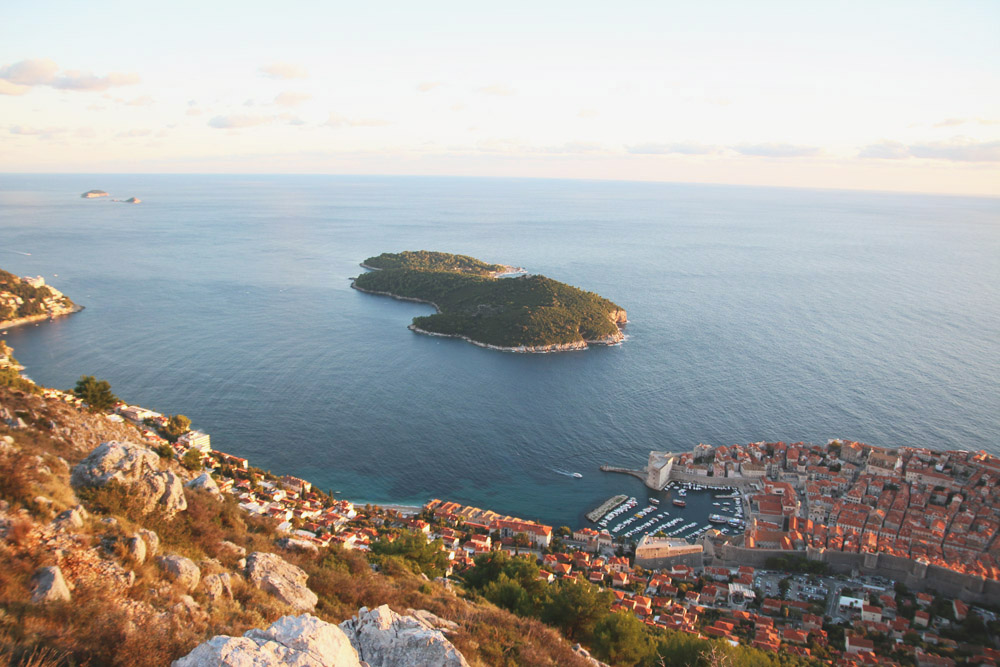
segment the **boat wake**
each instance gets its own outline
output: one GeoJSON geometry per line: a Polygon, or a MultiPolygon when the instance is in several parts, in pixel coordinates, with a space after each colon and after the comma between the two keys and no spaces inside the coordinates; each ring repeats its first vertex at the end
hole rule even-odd
{"type": "Polygon", "coordinates": [[[582,478],[582,475],[580,473],[572,472],[565,471],[556,469],[552,469],[552,471],[558,474],[570,477],[577,478],[582,478]]]}

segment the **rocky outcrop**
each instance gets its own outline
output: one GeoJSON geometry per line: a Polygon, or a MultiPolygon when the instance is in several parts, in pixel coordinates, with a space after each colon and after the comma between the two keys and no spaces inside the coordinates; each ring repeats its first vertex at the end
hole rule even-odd
{"type": "Polygon", "coordinates": [[[222,494],[217,484],[212,476],[207,471],[199,476],[185,484],[185,488],[204,490],[220,500],[222,499],[222,494]]]}
{"type": "Polygon", "coordinates": [[[59,566],[43,567],[36,572],[33,578],[35,585],[30,601],[35,604],[43,604],[53,602],[68,602],[71,598],[71,594],[59,566]]]}
{"type": "Polygon", "coordinates": [[[207,575],[202,582],[202,588],[209,602],[214,602],[224,599],[233,599],[232,582],[232,576],[227,572],[207,575]]]}
{"type": "Polygon", "coordinates": [[[621,326],[627,324],[628,321],[627,316],[627,312],[623,309],[619,308],[612,311],[609,315],[611,319],[616,325],[621,326]]]}
{"type": "Polygon", "coordinates": [[[185,557],[177,555],[167,555],[156,559],[163,570],[176,582],[188,592],[192,591],[197,587],[201,577],[201,572],[199,567],[192,561],[185,557]]]}
{"type": "Polygon", "coordinates": [[[440,617],[426,610],[421,610],[407,609],[407,615],[413,617],[431,629],[437,629],[442,631],[446,635],[456,631],[459,629],[458,623],[440,617]]]}
{"type": "Polygon", "coordinates": [[[53,527],[57,530],[67,531],[81,529],[84,524],[84,519],[89,515],[82,506],[77,506],[66,510],[59,514],[53,521],[53,527]]]}
{"type": "Polygon", "coordinates": [[[311,553],[318,553],[318,546],[315,544],[306,540],[293,538],[289,537],[285,537],[278,540],[276,544],[281,548],[292,551],[299,551],[311,553]]]}
{"type": "Polygon", "coordinates": [[[245,548],[232,542],[224,539],[220,544],[221,549],[228,555],[238,558],[242,558],[246,556],[247,552],[245,548]]]}
{"type": "Polygon", "coordinates": [[[130,558],[138,564],[142,564],[146,559],[148,551],[146,541],[138,534],[125,540],[125,548],[130,558]]]}
{"type": "Polygon", "coordinates": [[[593,667],[610,667],[606,663],[596,660],[598,659],[593,658],[589,651],[588,651],[579,644],[575,644],[572,648],[573,652],[575,653],[593,667]]]}
{"type": "Polygon", "coordinates": [[[102,487],[114,481],[126,487],[134,500],[145,513],[156,511],[171,517],[187,507],[181,479],[172,472],[160,470],[158,454],[142,445],[126,442],[110,441],[101,444],[73,469],[70,483],[75,487],[102,487]]]}
{"type": "Polygon", "coordinates": [[[172,663],[174,667],[214,667],[221,666],[244,667],[361,667],[357,652],[352,646],[350,640],[340,628],[310,615],[306,614],[301,616],[284,616],[264,630],[252,629],[240,637],[217,636],[195,648],[190,654],[172,663]]]}
{"type": "Polygon", "coordinates": [[[467,667],[468,663],[452,644],[437,630],[431,627],[428,619],[442,620],[427,612],[417,612],[412,616],[401,616],[384,606],[372,610],[362,608],[357,616],[337,626],[323,621],[309,614],[283,617],[264,630],[250,630],[241,637],[217,636],[195,648],[191,653],[173,663],[173,667],[213,667],[220,666],[243,667],[360,667],[364,665],[372,667],[467,667]]]}
{"type": "Polygon", "coordinates": [[[362,607],[357,616],[342,623],[340,627],[350,639],[360,658],[372,667],[419,667],[425,665],[433,665],[441,667],[468,667],[466,660],[444,636],[441,631],[434,628],[425,620],[411,616],[402,616],[392,611],[386,604],[372,610],[362,607]]]}
{"type": "Polygon", "coordinates": [[[158,554],[160,542],[159,537],[156,532],[148,529],[138,529],[138,535],[142,537],[146,544],[146,552],[148,557],[152,557],[158,554]]]}
{"type": "Polygon", "coordinates": [[[287,562],[278,555],[264,552],[254,552],[248,557],[245,570],[247,578],[252,584],[269,593],[298,611],[306,611],[314,609],[318,601],[318,596],[306,586],[307,574],[301,569],[287,562]]]}

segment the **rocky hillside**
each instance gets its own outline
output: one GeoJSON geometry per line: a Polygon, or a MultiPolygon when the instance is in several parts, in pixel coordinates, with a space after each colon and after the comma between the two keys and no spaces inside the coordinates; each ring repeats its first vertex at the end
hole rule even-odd
{"type": "Polygon", "coordinates": [[[42,278],[22,278],[0,269],[0,326],[9,326],[77,311],[79,308],[67,297],[51,286],[46,286],[42,278]]]}
{"type": "Polygon", "coordinates": [[[0,385],[0,666],[11,665],[310,665],[582,665],[595,664],[541,622],[516,617],[447,582],[428,580],[403,559],[383,558],[376,569],[364,553],[335,547],[303,549],[277,532],[274,520],[245,513],[230,496],[219,493],[208,475],[186,468],[164,451],[147,449],[135,427],[23,389],[0,385]]]}

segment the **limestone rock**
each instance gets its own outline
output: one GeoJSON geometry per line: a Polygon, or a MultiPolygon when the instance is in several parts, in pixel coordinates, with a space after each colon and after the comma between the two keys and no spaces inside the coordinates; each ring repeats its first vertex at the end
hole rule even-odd
{"type": "Polygon", "coordinates": [[[196,564],[188,558],[177,555],[166,555],[158,558],[157,561],[162,568],[177,582],[188,592],[193,591],[197,586],[200,580],[200,570],[196,564]]]}
{"type": "Polygon", "coordinates": [[[425,623],[410,616],[401,616],[393,611],[385,604],[373,610],[362,607],[357,616],[342,623],[340,627],[350,639],[360,658],[372,667],[419,667],[425,665],[434,665],[442,667],[468,667],[468,663],[461,654],[444,636],[439,630],[428,628],[425,623]]]}
{"type": "Polygon", "coordinates": [[[108,441],[95,448],[81,463],[74,467],[71,478],[71,486],[104,486],[114,480],[125,486],[144,512],[158,511],[170,517],[187,507],[181,479],[171,471],[160,471],[158,454],[142,445],[126,442],[108,441]]]}
{"type": "Polygon", "coordinates": [[[206,576],[202,582],[202,587],[209,601],[214,602],[226,598],[233,599],[232,584],[232,576],[228,573],[218,573],[206,576]]]}
{"type": "Polygon", "coordinates": [[[318,601],[318,596],[306,587],[307,574],[301,569],[287,562],[278,555],[264,552],[254,552],[247,558],[246,573],[249,581],[260,589],[270,593],[283,602],[300,611],[313,610],[318,601]]]}
{"type": "Polygon", "coordinates": [[[278,539],[277,545],[284,549],[295,551],[307,552],[317,554],[319,550],[317,546],[311,542],[305,540],[288,537],[278,539]]]}
{"type": "Polygon", "coordinates": [[[252,629],[240,637],[217,636],[195,648],[191,653],[173,663],[173,667],[214,667],[218,666],[249,667],[362,667],[357,654],[348,638],[340,628],[310,615],[306,614],[301,616],[284,616],[264,630],[252,629]]]}
{"type": "Polygon", "coordinates": [[[137,534],[142,537],[146,544],[148,557],[153,557],[158,553],[160,541],[156,532],[148,529],[139,529],[137,534]]]}
{"type": "Polygon", "coordinates": [[[190,595],[182,595],[179,600],[172,608],[172,614],[177,618],[186,621],[193,621],[198,622],[205,619],[207,615],[190,595]]]}
{"type": "Polygon", "coordinates": [[[610,667],[605,663],[597,660],[584,648],[578,643],[573,645],[572,650],[575,653],[593,667],[610,667]]]}
{"type": "Polygon", "coordinates": [[[222,494],[217,484],[212,476],[207,471],[196,478],[188,482],[185,486],[187,488],[204,490],[216,498],[222,500],[222,494]]]}
{"type": "Polygon", "coordinates": [[[220,545],[227,554],[234,556],[238,558],[242,558],[246,556],[247,552],[245,548],[227,540],[223,540],[220,545]]]}
{"type": "Polygon", "coordinates": [[[439,629],[445,634],[459,630],[458,623],[440,617],[426,610],[421,610],[407,609],[407,615],[411,616],[423,624],[430,629],[439,629]]]}
{"type": "Polygon", "coordinates": [[[71,594],[59,566],[52,566],[39,569],[34,575],[35,587],[30,599],[33,604],[42,604],[52,602],[68,602],[71,598],[71,594]]]}
{"type": "Polygon", "coordinates": [[[66,510],[59,514],[53,522],[53,526],[58,530],[82,529],[85,512],[82,507],[74,507],[66,510]]]}
{"type": "Polygon", "coordinates": [[[130,557],[138,564],[140,564],[144,562],[147,556],[147,546],[145,540],[138,534],[125,540],[125,546],[130,557]]]}

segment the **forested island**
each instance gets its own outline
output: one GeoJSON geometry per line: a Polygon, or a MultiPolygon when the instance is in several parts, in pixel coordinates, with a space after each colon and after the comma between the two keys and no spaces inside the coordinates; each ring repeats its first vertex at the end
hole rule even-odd
{"type": "Polygon", "coordinates": [[[497,276],[524,271],[507,265],[486,263],[468,256],[426,251],[387,253],[366,259],[361,266],[375,270],[357,277],[351,285],[361,291],[430,303],[438,310],[437,314],[414,318],[410,328],[416,332],[461,338],[481,346],[511,351],[540,352],[585,349],[590,344],[616,344],[625,339],[620,327],[628,321],[625,310],[602,296],[538,275],[525,275],[503,279],[497,276]]]}

